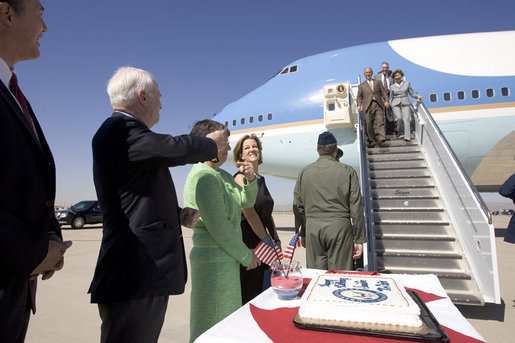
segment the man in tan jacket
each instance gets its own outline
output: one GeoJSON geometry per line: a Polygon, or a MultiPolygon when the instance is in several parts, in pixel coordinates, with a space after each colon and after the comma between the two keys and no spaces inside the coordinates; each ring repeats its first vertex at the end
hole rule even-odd
{"type": "Polygon", "coordinates": [[[357,109],[359,113],[363,108],[364,111],[368,143],[372,146],[378,145],[383,146],[386,137],[385,122],[385,108],[389,107],[387,92],[379,80],[372,80],[373,71],[369,66],[364,69],[366,80],[358,86],[357,105],[357,109]]]}

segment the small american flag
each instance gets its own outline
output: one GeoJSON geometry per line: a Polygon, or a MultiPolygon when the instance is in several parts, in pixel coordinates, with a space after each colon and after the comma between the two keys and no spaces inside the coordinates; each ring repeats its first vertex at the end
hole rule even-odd
{"type": "Polygon", "coordinates": [[[261,261],[261,262],[266,264],[270,266],[276,261],[282,258],[283,255],[282,252],[272,239],[271,236],[267,235],[263,239],[254,250],[255,254],[261,261]]]}
{"type": "Polygon", "coordinates": [[[292,259],[294,251],[297,245],[297,243],[300,243],[299,239],[299,235],[297,232],[290,241],[284,252],[284,258],[292,259]]]}

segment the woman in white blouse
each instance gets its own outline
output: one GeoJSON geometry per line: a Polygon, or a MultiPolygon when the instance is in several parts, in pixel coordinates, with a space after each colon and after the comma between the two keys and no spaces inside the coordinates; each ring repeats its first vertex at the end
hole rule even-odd
{"type": "Polygon", "coordinates": [[[415,99],[422,100],[422,96],[414,92],[409,82],[401,80],[404,75],[401,69],[397,69],[391,74],[395,81],[390,88],[389,101],[396,121],[397,133],[399,134],[399,138],[404,138],[405,141],[410,141],[411,135],[410,127],[411,109],[410,105],[411,103],[408,94],[415,99]],[[402,127],[404,127],[403,132],[402,127]]]}

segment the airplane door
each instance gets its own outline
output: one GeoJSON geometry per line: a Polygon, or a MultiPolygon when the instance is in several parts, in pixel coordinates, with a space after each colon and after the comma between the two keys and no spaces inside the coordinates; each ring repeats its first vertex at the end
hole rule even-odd
{"type": "Polygon", "coordinates": [[[352,111],[353,106],[355,112],[355,107],[351,100],[350,91],[351,93],[350,85],[347,81],[346,83],[331,84],[323,86],[324,102],[324,124],[328,129],[349,128],[353,126],[351,114],[353,110],[352,111]]]}

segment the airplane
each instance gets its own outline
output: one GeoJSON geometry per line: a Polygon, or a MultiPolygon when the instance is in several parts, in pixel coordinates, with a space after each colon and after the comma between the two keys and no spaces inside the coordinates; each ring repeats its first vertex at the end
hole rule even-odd
{"type": "MultiPolygon", "coordinates": [[[[266,159],[259,169],[262,174],[285,179],[295,180],[301,169],[318,158],[315,147],[319,133],[328,130],[324,122],[324,85],[355,81],[359,83],[365,66],[379,69],[382,61],[388,61],[391,71],[400,67],[416,92],[422,95],[426,105],[466,171],[471,177],[479,191],[496,192],[509,175],[515,171],[513,145],[505,143],[514,141],[515,117],[515,97],[512,92],[515,88],[515,31],[461,34],[394,40],[339,49],[303,58],[288,64],[263,85],[223,109],[213,119],[225,124],[231,131],[230,143],[234,144],[244,133],[260,134],[266,159]],[[480,165],[486,155],[492,157],[480,165]]],[[[344,155],[341,161],[359,170],[359,161],[355,128],[349,127],[330,131],[336,136],[344,155]]]]}
{"type": "Polygon", "coordinates": [[[212,118],[224,124],[231,130],[230,143],[234,144],[243,135],[253,133],[261,139],[264,158],[259,173],[294,181],[303,167],[317,160],[316,143],[320,132],[330,131],[336,138],[344,156],[339,160],[351,166],[359,173],[367,228],[367,244],[364,250],[364,269],[393,273],[436,274],[452,301],[459,304],[480,305],[487,303],[500,303],[500,294],[494,231],[490,214],[478,191],[495,191],[515,170],[515,96],[515,30],[402,39],[343,48],[299,59],[285,66],[266,83],[224,108],[212,118]],[[423,96],[423,102],[414,104],[415,140],[413,144],[390,140],[386,147],[372,148],[366,146],[363,130],[363,113],[358,113],[355,100],[358,86],[365,67],[379,67],[383,61],[388,62],[391,70],[401,68],[415,91],[423,96]]]}

